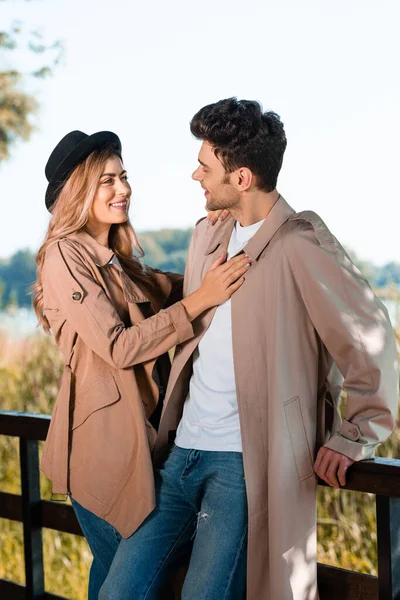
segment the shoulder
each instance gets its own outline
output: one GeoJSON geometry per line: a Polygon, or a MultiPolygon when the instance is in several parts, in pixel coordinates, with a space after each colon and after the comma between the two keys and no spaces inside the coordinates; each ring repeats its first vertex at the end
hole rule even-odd
{"type": "Polygon", "coordinates": [[[210,227],[206,217],[201,217],[196,223],[193,232],[191,241],[192,245],[198,241],[207,237],[211,234],[214,228],[218,226],[218,224],[213,227],[210,227]]]}
{"type": "Polygon", "coordinates": [[[217,238],[223,235],[226,229],[232,226],[234,219],[230,214],[222,221],[217,220],[215,224],[211,226],[205,217],[197,221],[194,233],[196,237],[208,240],[215,236],[217,238]]]}
{"type": "Polygon", "coordinates": [[[45,260],[52,260],[60,256],[60,253],[66,253],[73,252],[79,250],[76,246],[73,241],[68,238],[63,238],[54,241],[47,247],[45,255],[45,260]]]}
{"type": "Polygon", "coordinates": [[[91,259],[90,255],[82,244],[68,237],[55,241],[49,245],[46,251],[43,268],[46,273],[59,276],[66,273],[70,275],[79,272],[85,272],[92,271],[91,266],[91,259]]]}
{"type": "Polygon", "coordinates": [[[291,267],[294,271],[301,269],[318,271],[329,268],[348,259],[346,252],[320,216],[316,213],[312,211],[304,211],[297,213],[293,213],[288,220],[285,225],[282,237],[282,243],[283,255],[288,260],[291,267]]]}
{"type": "Polygon", "coordinates": [[[77,241],[69,237],[65,237],[51,243],[46,250],[45,261],[50,262],[63,260],[70,258],[77,258],[83,261],[87,259],[88,253],[85,247],[77,241]]]}
{"type": "Polygon", "coordinates": [[[291,250],[300,248],[298,246],[311,245],[333,249],[339,246],[338,242],[321,217],[316,213],[312,211],[303,211],[298,213],[293,213],[289,218],[285,225],[283,233],[283,242],[286,249],[291,250]]]}
{"type": "Polygon", "coordinates": [[[208,222],[206,217],[203,217],[197,221],[194,228],[193,237],[200,237],[205,235],[210,230],[212,231],[213,228],[209,226],[208,222]]]}
{"type": "Polygon", "coordinates": [[[202,217],[196,221],[195,226],[196,227],[200,225],[202,223],[206,222],[207,219],[206,216],[204,216],[202,217]]]}

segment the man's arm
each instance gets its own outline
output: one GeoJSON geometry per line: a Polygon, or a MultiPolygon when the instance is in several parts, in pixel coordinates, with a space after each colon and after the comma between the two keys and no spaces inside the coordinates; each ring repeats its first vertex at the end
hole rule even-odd
{"type": "Polygon", "coordinates": [[[339,429],[335,431],[319,453],[314,467],[318,475],[332,485],[338,485],[337,475],[341,484],[345,484],[345,471],[352,462],[373,457],[376,447],[388,437],[394,428],[398,402],[398,363],[396,346],[392,327],[386,309],[373,293],[365,279],[351,261],[343,249],[318,216],[308,212],[305,217],[292,225],[293,229],[285,236],[283,246],[308,314],[319,336],[336,363],[344,378],[343,386],[347,393],[346,415],[339,429]]]}

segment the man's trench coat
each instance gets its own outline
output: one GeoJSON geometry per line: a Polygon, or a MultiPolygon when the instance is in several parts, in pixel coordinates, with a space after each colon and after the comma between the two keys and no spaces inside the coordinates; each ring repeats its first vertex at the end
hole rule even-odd
{"type": "MultiPolygon", "coordinates": [[[[241,288],[232,296],[232,329],[235,376],[243,446],[243,455],[249,514],[247,600],[314,600],[318,597],[316,579],[316,478],[312,467],[318,447],[322,444],[357,461],[373,457],[376,446],[387,438],[394,427],[398,401],[398,363],[394,335],[386,310],[323,221],[313,212],[296,213],[281,197],[260,229],[243,249],[254,261],[241,288]],[[346,417],[342,422],[337,407],[342,382],[331,380],[335,372],[343,377],[343,387],[347,393],[346,417]],[[327,433],[325,415],[335,414],[327,433]]],[[[160,460],[172,438],[180,420],[192,370],[191,356],[215,314],[214,308],[194,322],[195,337],[177,346],[155,450],[155,458],[160,460]]],[[[234,222],[231,217],[213,228],[208,228],[204,220],[199,223],[193,235],[185,277],[185,295],[196,290],[208,268],[228,245],[234,222]]]]}

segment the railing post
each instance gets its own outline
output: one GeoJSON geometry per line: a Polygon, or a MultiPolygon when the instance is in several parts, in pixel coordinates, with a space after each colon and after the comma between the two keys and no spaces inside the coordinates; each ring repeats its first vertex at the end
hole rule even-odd
{"type": "Polygon", "coordinates": [[[38,599],[44,597],[44,578],[43,555],[41,520],[40,487],[38,448],[38,442],[35,440],[28,440],[24,438],[20,438],[20,453],[22,496],[22,507],[24,542],[24,547],[26,582],[26,596],[27,600],[38,599]]]}
{"type": "Polygon", "coordinates": [[[379,594],[379,600],[400,600],[400,498],[394,498],[377,495],[376,500],[377,526],[378,558],[379,594]]]}

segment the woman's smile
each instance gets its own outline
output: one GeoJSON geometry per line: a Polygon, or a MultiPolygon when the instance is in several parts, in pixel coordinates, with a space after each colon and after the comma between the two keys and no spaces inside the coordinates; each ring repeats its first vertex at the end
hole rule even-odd
{"type": "Polygon", "coordinates": [[[113,203],[111,203],[110,206],[111,207],[117,210],[119,210],[126,211],[128,207],[128,200],[126,199],[113,203]]]}

